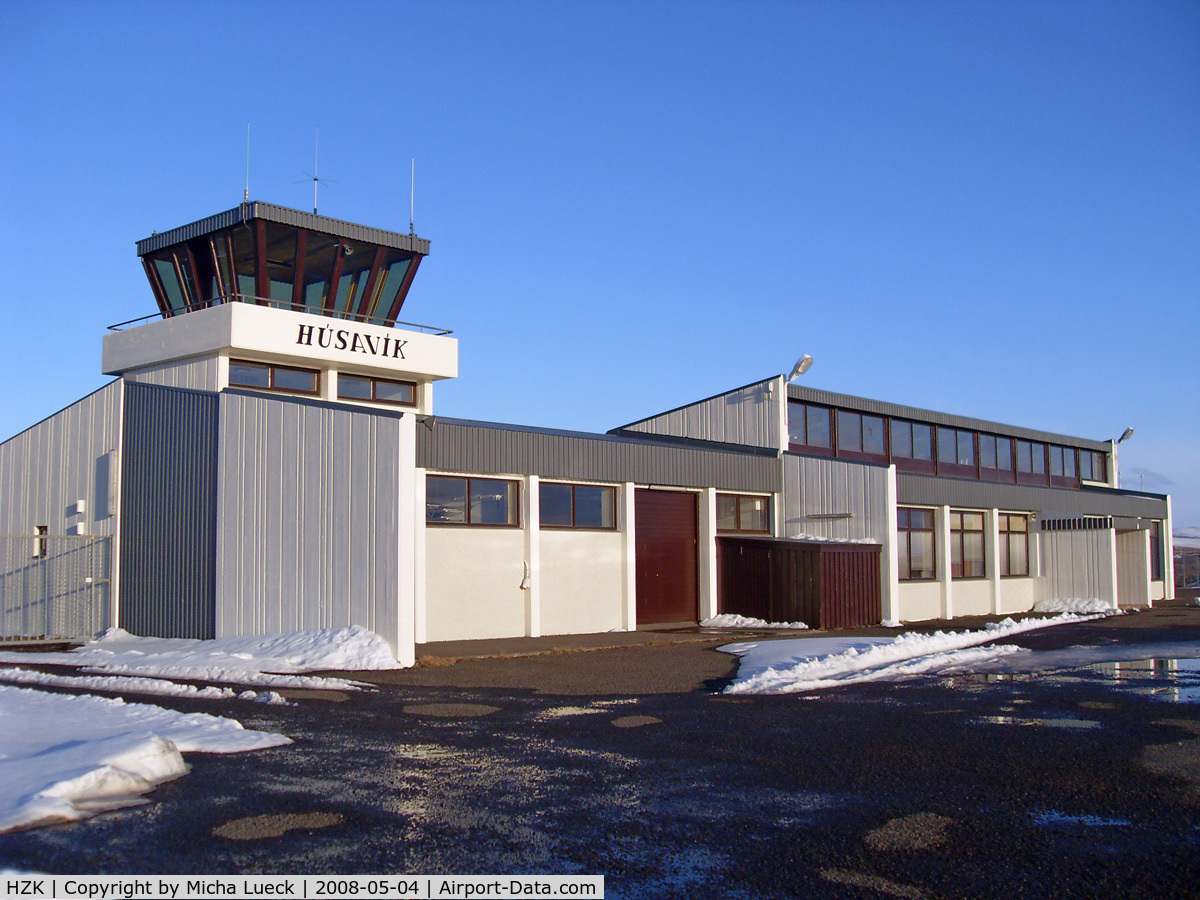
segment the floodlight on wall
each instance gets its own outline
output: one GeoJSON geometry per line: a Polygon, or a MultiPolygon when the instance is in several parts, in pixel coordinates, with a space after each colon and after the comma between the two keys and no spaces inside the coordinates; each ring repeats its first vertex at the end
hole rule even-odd
{"type": "Polygon", "coordinates": [[[787,380],[789,383],[794,381],[809,370],[814,361],[812,356],[806,354],[797,360],[790,373],[787,380]]]}
{"type": "Polygon", "coordinates": [[[1116,441],[1115,443],[1119,444],[1122,443],[1134,435],[1134,427],[1127,427],[1122,434],[1116,441]]]}

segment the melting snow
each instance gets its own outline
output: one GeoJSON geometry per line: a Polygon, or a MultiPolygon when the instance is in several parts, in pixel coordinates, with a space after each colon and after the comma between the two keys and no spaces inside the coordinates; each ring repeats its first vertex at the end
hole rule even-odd
{"type": "Polygon", "coordinates": [[[698,624],[704,627],[756,629],[784,629],[803,630],[808,629],[807,623],[799,622],[768,622],[761,619],[733,614],[722,614],[702,621],[698,624]]]}

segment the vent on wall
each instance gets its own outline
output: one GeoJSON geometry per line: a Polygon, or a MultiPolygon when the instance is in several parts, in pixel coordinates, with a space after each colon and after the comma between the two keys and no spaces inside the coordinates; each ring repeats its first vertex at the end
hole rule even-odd
{"type": "Polygon", "coordinates": [[[1076,517],[1072,518],[1042,519],[1040,523],[1041,531],[1068,531],[1105,530],[1113,528],[1113,517],[1076,517]]]}

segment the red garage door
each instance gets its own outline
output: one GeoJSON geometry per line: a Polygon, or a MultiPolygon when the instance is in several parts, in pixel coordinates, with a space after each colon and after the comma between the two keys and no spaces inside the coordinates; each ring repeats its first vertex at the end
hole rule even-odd
{"type": "Polygon", "coordinates": [[[692,493],[638,489],[635,495],[635,536],[637,621],[639,625],[698,621],[697,571],[697,497],[692,493]]]}

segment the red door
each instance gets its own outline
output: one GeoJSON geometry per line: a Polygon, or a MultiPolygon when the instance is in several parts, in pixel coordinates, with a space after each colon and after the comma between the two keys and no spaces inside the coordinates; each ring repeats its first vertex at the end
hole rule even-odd
{"type": "Polygon", "coordinates": [[[635,494],[636,609],[638,625],[698,621],[697,573],[698,569],[697,528],[698,524],[696,495],[692,493],[638,489],[635,494]]]}

